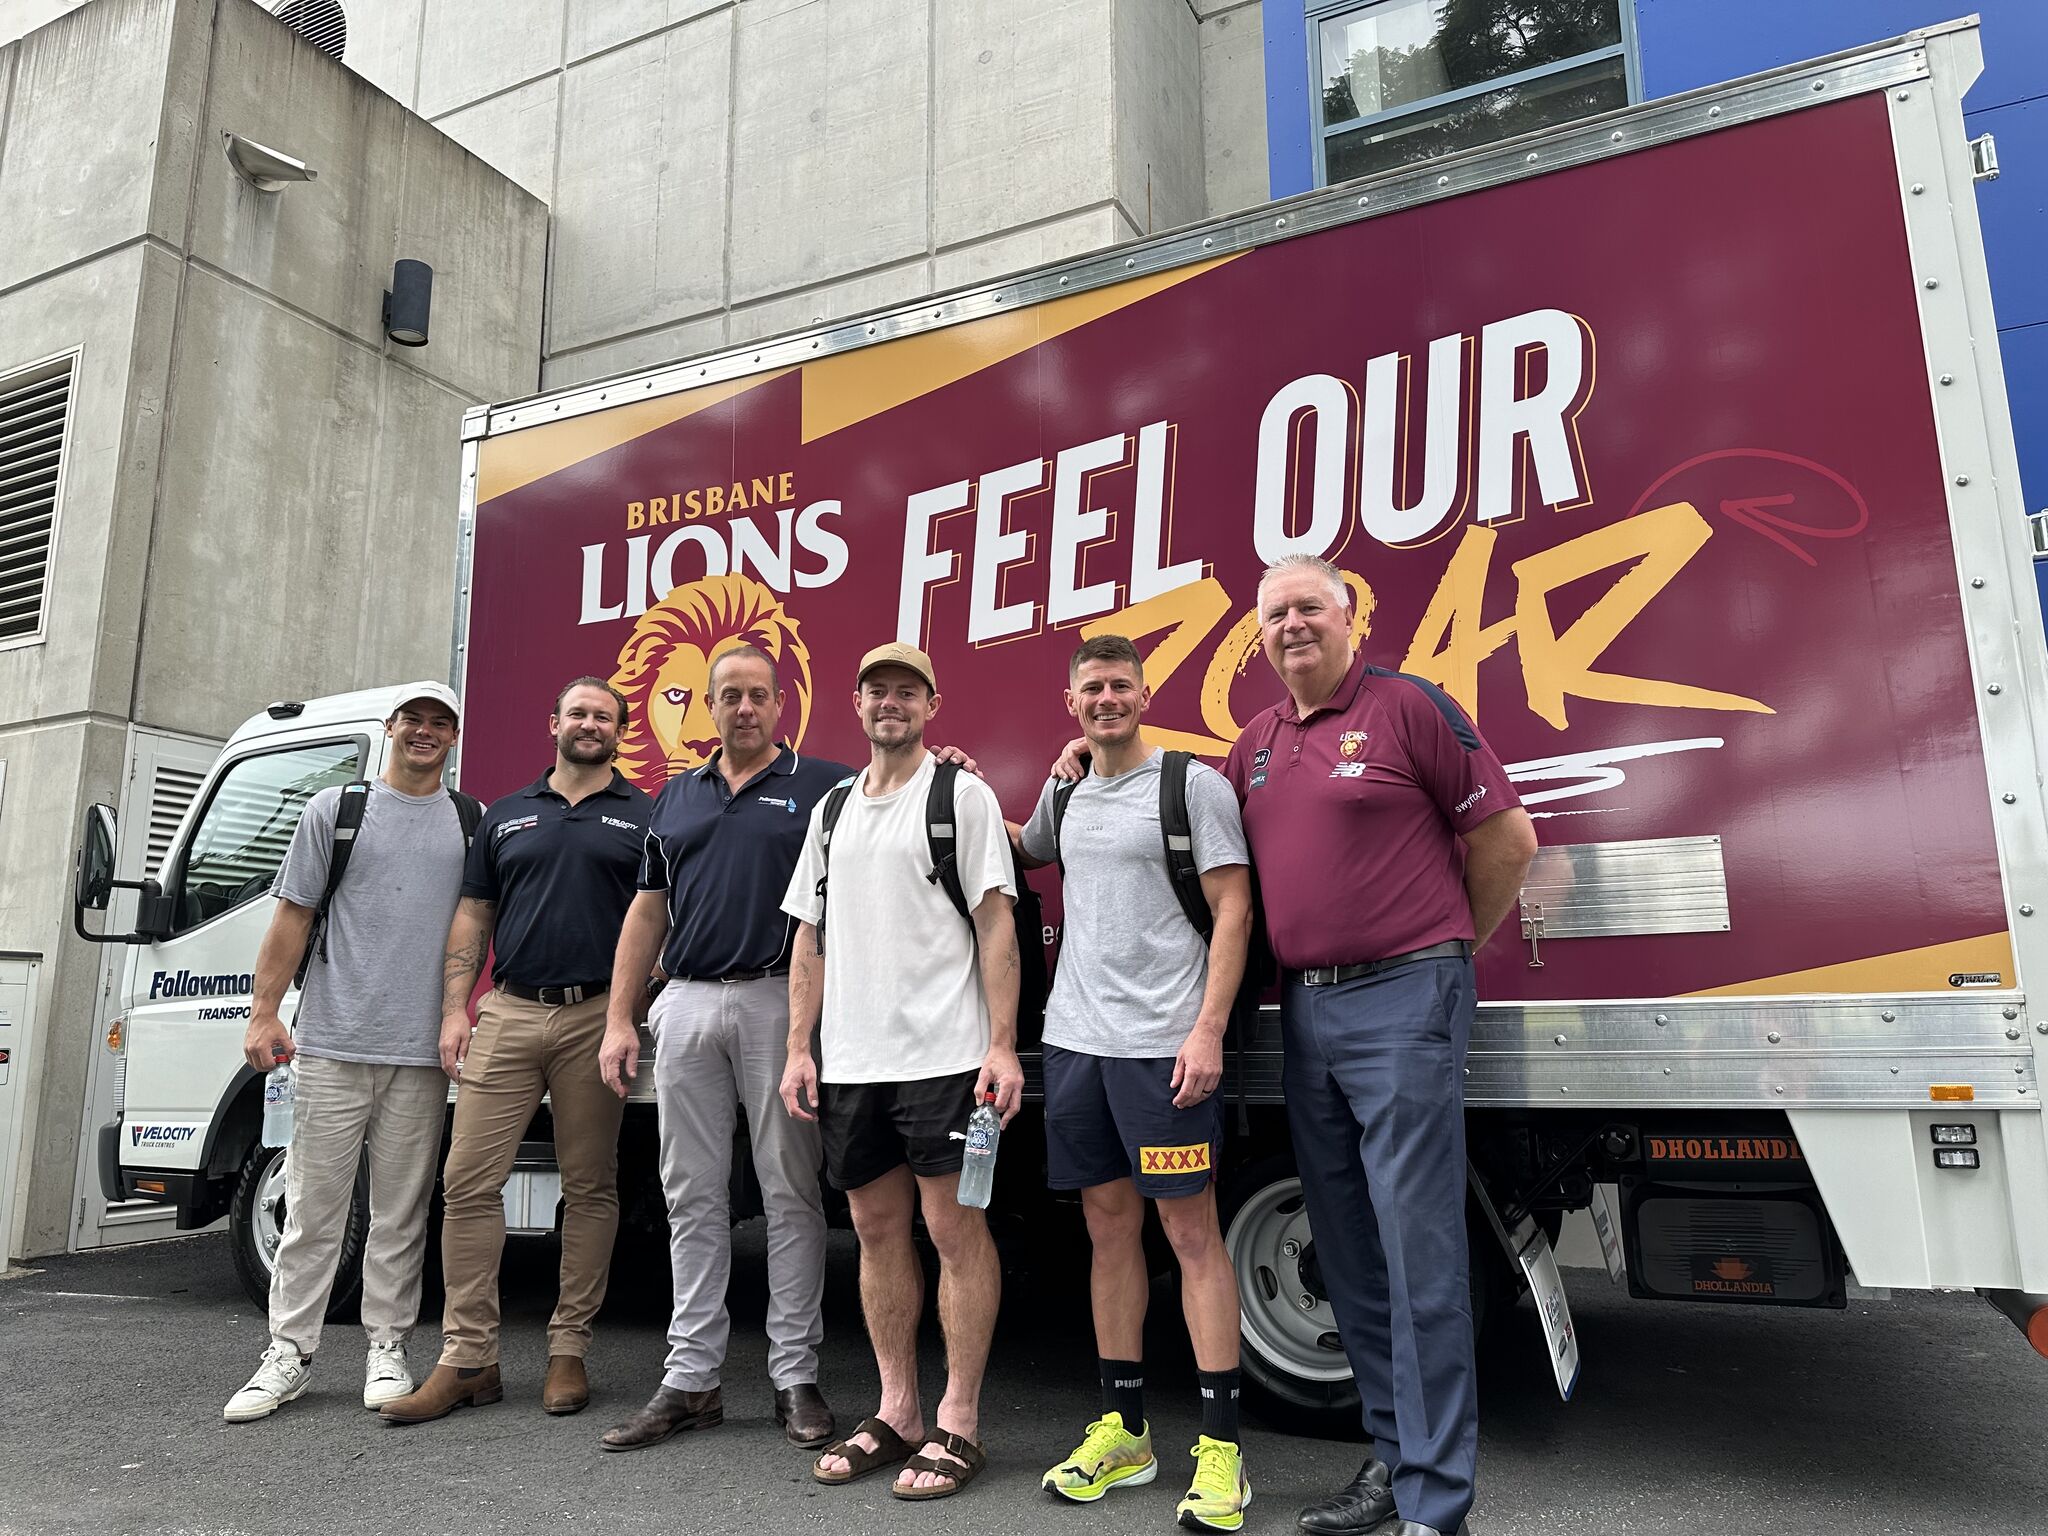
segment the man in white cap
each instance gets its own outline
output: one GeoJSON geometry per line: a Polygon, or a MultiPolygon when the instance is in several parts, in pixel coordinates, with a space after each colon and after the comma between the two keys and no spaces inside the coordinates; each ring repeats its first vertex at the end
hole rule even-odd
{"type": "Polygon", "coordinates": [[[383,773],[365,786],[330,786],[311,795],[273,886],[277,906],[258,953],[245,1059],[255,1073],[290,1061],[296,1081],[295,1125],[286,1170],[287,1221],[275,1258],[268,1306],[270,1343],[255,1374],[223,1408],[229,1423],[261,1419],[305,1392],[348,1227],[358,1164],[368,1148],[374,1215],[364,1242],[361,1318],[369,1339],[363,1403],[373,1409],[413,1391],[404,1345],[417,1319],[428,1206],[446,1118],[447,1085],[439,1050],[444,944],[460,893],[468,835],[482,808],[442,786],[442,771],[459,729],[459,700],[445,684],[420,681],[395,690],[385,731],[390,744],[383,773]],[[360,824],[322,924],[315,924],[329,880],[345,796],[359,796],[360,824]],[[303,958],[306,968],[293,1030],[286,1030],[278,1010],[303,958]]]}

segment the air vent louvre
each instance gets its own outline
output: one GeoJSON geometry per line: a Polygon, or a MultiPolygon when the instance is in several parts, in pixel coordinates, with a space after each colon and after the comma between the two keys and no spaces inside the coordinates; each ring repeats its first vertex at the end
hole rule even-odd
{"type": "Polygon", "coordinates": [[[278,20],[320,51],[336,61],[342,60],[347,44],[347,17],[340,0],[287,0],[284,4],[276,6],[274,13],[278,20]]]}
{"type": "Polygon", "coordinates": [[[0,379],[0,642],[38,638],[44,629],[49,570],[54,544],[60,474],[73,380],[73,360],[69,358],[39,365],[0,379]]]}

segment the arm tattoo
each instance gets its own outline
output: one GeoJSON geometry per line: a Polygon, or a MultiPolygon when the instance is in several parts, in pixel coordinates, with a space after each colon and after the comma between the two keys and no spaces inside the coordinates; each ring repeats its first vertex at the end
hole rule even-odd
{"type": "Polygon", "coordinates": [[[443,1014],[465,1010],[471,993],[482,970],[495,920],[495,904],[471,898],[462,898],[460,911],[472,920],[472,932],[464,939],[452,941],[444,953],[443,1014]]]}

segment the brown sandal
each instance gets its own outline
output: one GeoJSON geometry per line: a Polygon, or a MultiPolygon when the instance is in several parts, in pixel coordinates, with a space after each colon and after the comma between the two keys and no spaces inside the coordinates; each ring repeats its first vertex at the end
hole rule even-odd
{"type": "Polygon", "coordinates": [[[904,1466],[906,1471],[935,1473],[950,1479],[950,1486],[919,1489],[892,1482],[891,1492],[896,1498],[908,1501],[925,1501],[945,1498],[962,1491],[985,1468],[986,1460],[983,1448],[959,1435],[941,1430],[927,1439],[942,1446],[947,1455],[955,1458],[956,1464],[920,1454],[911,1456],[904,1466]]]}
{"type": "Polygon", "coordinates": [[[883,1420],[871,1417],[860,1422],[851,1435],[828,1446],[814,1460],[812,1474],[816,1482],[831,1486],[848,1484],[885,1467],[900,1464],[916,1450],[883,1420]],[[849,1465],[845,1472],[826,1472],[819,1463],[827,1456],[844,1457],[849,1465]],[[876,1449],[871,1451],[852,1443],[854,1437],[864,1433],[876,1440],[876,1449]]]}

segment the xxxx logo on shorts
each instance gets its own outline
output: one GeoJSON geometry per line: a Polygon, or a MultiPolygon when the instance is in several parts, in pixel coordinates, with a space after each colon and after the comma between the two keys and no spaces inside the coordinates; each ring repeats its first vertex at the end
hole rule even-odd
{"type": "Polygon", "coordinates": [[[1177,1147],[1140,1147],[1141,1164],[1140,1171],[1144,1173],[1172,1173],[1196,1171],[1206,1172],[1211,1169],[1210,1145],[1206,1143],[1177,1147]]]}

